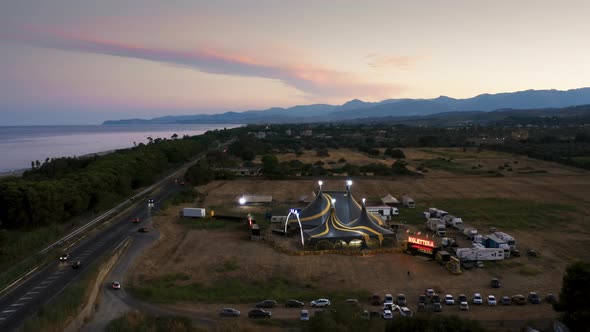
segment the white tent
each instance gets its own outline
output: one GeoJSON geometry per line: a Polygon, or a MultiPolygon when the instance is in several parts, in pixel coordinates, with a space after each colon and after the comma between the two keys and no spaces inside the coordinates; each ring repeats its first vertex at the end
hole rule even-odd
{"type": "Polygon", "coordinates": [[[385,204],[399,204],[399,202],[396,198],[389,194],[381,198],[382,203],[385,204]]]}

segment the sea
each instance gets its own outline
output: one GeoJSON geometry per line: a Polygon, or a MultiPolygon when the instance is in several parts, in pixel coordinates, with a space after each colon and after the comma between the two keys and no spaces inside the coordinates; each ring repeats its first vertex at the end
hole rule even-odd
{"type": "Polygon", "coordinates": [[[240,124],[151,124],[149,125],[116,125],[112,126],[98,125],[48,126],[0,126],[0,174],[18,173],[31,167],[31,161],[39,160],[42,164],[47,158],[74,157],[132,147],[136,144],[148,142],[148,137],[155,138],[171,138],[175,133],[180,137],[187,135],[191,136],[202,134],[209,130],[238,127],[240,124]]]}

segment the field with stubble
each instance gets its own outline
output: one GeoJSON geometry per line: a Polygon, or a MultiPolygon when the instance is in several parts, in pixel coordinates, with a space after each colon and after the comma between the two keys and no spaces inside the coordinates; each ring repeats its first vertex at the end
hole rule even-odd
{"type": "MultiPolygon", "coordinates": [[[[590,172],[519,156],[490,152],[462,151],[458,149],[409,149],[404,151],[411,165],[433,158],[452,158],[453,163],[494,168],[509,163],[514,170],[505,176],[462,174],[445,170],[434,170],[415,177],[368,178],[353,178],[353,194],[357,200],[367,197],[369,204],[380,204],[378,198],[390,194],[398,198],[404,193],[411,195],[417,203],[417,209],[401,209],[399,219],[408,221],[408,230],[425,232],[417,215],[431,205],[446,210],[486,233],[488,227],[495,227],[515,236],[520,250],[534,249],[540,254],[537,258],[523,256],[496,263],[486,263],[486,268],[466,270],[462,275],[453,275],[435,263],[424,258],[398,253],[363,256],[324,255],[294,256],[280,253],[263,241],[250,241],[247,228],[242,224],[207,225],[224,222],[212,220],[193,222],[178,218],[179,206],[172,207],[152,218],[163,237],[138,261],[131,275],[137,296],[213,317],[221,306],[231,305],[245,312],[257,301],[272,298],[280,301],[290,298],[299,298],[306,301],[325,296],[336,298],[357,297],[369,308],[363,297],[373,293],[406,293],[410,308],[415,310],[418,296],[427,288],[434,288],[441,294],[466,294],[470,299],[475,292],[500,297],[537,291],[542,295],[559,292],[565,266],[576,259],[590,259],[586,246],[590,232],[587,228],[586,216],[590,213],[590,172]],[[491,289],[489,284],[490,277],[500,277],[503,288],[491,289]],[[515,168],[532,169],[537,172],[517,173],[515,168]]],[[[302,206],[298,199],[316,188],[316,179],[273,181],[252,178],[229,181],[218,181],[196,188],[207,195],[204,202],[184,205],[212,208],[218,213],[241,214],[252,213],[259,218],[270,209],[275,214],[286,214],[288,207],[302,206]],[[245,193],[273,195],[273,205],[264,207],[239,207],[235,201],[236,197],[245,193]]],[[[444,307],[443,312],[485,321],[498,330],[515,330],[509,322],[524,319],[547,319],[557,315],[547,303],[537,306],[532,305],[503,307],[471,306],[470,312],[459,312],[457,307],[444,307]]],[[[344,178],[324,178],[324,190],[344,190],[344,178]]],[[[296,319],[298,310],[278,308],[272,311],[275,318],[296,319]]],[[[450,231],[463,247],[470,245],[460,234],[450,231]]],[[[361,162],[359,155],[349,158],[329,151],[331,155],[361,162]]],[[[297,239],[279,240],[296,243],[297,239]]]]}

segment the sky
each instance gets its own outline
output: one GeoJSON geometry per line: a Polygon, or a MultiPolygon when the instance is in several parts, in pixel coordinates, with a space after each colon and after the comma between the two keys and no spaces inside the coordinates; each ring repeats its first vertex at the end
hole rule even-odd
{"type": "Polygon", "coordinates": [[[479,94],[541,89],[570,89],[590,86],[590,19],[590,1],[501,0],[491,1],[457,0],[378,1],[320,0],[219,0],[213,1],[185,0],[51,0],[5,0],[0,3],[0,125],[63,124],[96,124],[108,119],[149,118],[168,115],[207,114],[319,103],[340,104],[352,99],[372,101],[394,98],[435,98],[442,95],[458,98],[468,98],[479,94]]]}

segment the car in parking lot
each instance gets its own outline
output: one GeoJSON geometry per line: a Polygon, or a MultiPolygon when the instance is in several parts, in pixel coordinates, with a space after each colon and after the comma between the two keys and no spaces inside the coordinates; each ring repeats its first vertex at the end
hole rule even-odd
{"type": "Polygon", "coordinates": [[[541,303],[541,299],[539,295],[535,292],[529,292],[528,298],[529,300],[532,304],[539,304],[541,303]]]}
{"type": "Polygon", "coordinates": [[[353,298],[349,298],[344,301],[347,303],[353,305],[357,305],[359,303],[358,299],[353,298]]]}
{"type": "Polygon", "coordinates": [[[515,295],[511,298],[513,303],[519,305],[525,305],[526,303],[526,299],[523,295],[517,294],[519,295],[515,295]]]}
{"type": "Polygon", "coordinates": [[[121,289],[121,283],[118,281],[113,281],[112,284],[112,289],[121,289]]]}
{"type": "Polygon", "coordinates": [[[135,218],[131,221],[134,223],[140,223],[140,219],[139,218],[135,218]]]}
{"type": "Polygon", "coordinates": [[[442,310],[442,306],[440,302],[436,302],[438,303],[434,303],[432,307],[434,312],[441,312],[442,310]]]}
{"type": "Polygon", "coordinates": [[[494,288],[500,288],[501,284],[498,278],[492,278],[490,282],[491,287],[494,288]]]}
{"type": "Polygon", "coordinates": [[[467,311],[469,310],[469,306],[467,301],[462,301],[464,302],[460,302],[459,307],[460,310],[463,311],[467,311]]]}
{"type": "Polygon", "coordinates": [[[455,304],[453,296],[450,294],[446,294],[445,297],[444,301],[446,305],[453,305],[455,304]]]}
{"type": "Polygon", "coordinates": [[[391,310],[384,310],[383,315],[383,319],[388,320],[392,320],[393,318],[393,314],[391,310]]]}
{"type": "Polygon", "coordinates": [[[252,319],[255,318],[270,318],[272,314],[270,313],[272,312],[262,309],[252,309],[254,310],[250,310],[248,314],[248,317],[252,319]]]}
{"type": "Polygon", "coordinates": [[[273,300],[266,300],[256,303],[256,308],[272,308],[277,306],[278,305],[277,301],[273,300]]]}
{"type": "Polygon", "coordinates": [[[387,304],[392,304],[394,303],[394,299],[392,295],[390,294],[386,294],[384,298],[384,302],[382,303],[387,304]]]}
{"type": "Polygon", "coordinates": [[[285,307],[290,308],[299,308],[304,307],[304,303],[300,301],[294,299],[290,299],[286,301],[285,306],[285,307]]]}
{"type": "Polygon", "coordinates": [[[320,299],[314,300],[310,302],[310,306],[313,307],[324,307],[329,306],[331,305],[330,300],[322,298],[320,299]]]}
{"type": "Polygon", "coordinates": [[[426,304],[427,302],[427,300],[426,295],[421,295],[420,294],[418,303],[422,303],[426,304]]]}
{"type": "Polygon", "coordinates": [[[405,306],[406,304],[407,303],[405,294],[400,294],[402,293],[398,294],[397,293],[396,304],[401,306],[405,306]]]}
{"type": "Polygon", "coordinates": [[[222,308],[219,313],[220,316],[223,317],[239,317],[241,312],[233,308],[222,308]]]}
{"type": "Polygon", "coordinates": [[[488,305],[491,306],[496,306],[497,304],[497,303],[496,299],[494,295],[488,295],[487,300],[488,305]]]}
{"type": "Polygon", "coordinates": [[[432,297],[432,301],[433,305],[435,303],[439,303],[439,304],[441,303],[441,299],[439,295],[438,294],[434,294],[432,297]]]}
{"type": "Polygon", "coordinates": [[[142,233],[146,233],[149,232],[149,228],[145,227],[141,228],[140,229],[139,227],[138,232],[142,233]]]}
{"type": "Polygon", "coordinates": [[[374,293],[370,299],[371,306],[372,305],[381,305],[382,303],[382,302],[381,298],[379,294],[375,293],[375,295],[374,293]]]}
{"type": "Polygon", "coordinates": [[[368,310],[364,310],[358,314],[358,318],[360,318],[362,320],[369,320],[371,316],[369,311],[368,310]]]}
{"type": "Polygon", "coordinates": [[[309,321],[309,319],[310,319],[308,310],[304,310],[306,309],[302,310],[301,309],[300,317],[300,321],[309,321]]]}
{"type": "Polygon", "coordinates": [[[479,305],[483,304],[483,299],[480,293],[475,293],[473,299],[473,304],[475,304],[479,305]]]}
{"type": "Polygon", "coordinates": [[[425,293],[426,297],[430,297],[429,298],[433,296],[435,293],[434,289],[426,289],[425,293]]]}
{"type": "Polygon", "coordinates": [[[557,303],[558,302],[557,297],[553,294],[550,293],[546,295],[546,298],[545,298],[548,303],[553,304],[557,303]]]}
{"type": "Polygon", "coordinates": [[[465,294],[460,294],[458,297],[458,301],[459,303],[464,302],[468,302],[467,298],[465,294]]]}
{"type": "Polygon", "coordinates": [[[417,308],[417,312],[425,312],[426,310],[426,304],[424,303],[418,303],[417,308]]]}
{"type": "Polygon", "coordinates": [[[511,305],[512,301],[511,301],[510,297],[507,296],[503,296],[501,300],[501,304],[504,305],[511,305]]]}
{"type": "Polygon", "coordinates": [[[413,312],[407,307],[400,307],[399,314],[400,312],[400,316],[411,317],[413,316],[413,312]]]}
{"type": "Polygon", "coordinates": [[[67,261],[70,255],[68,254],[70,253],[64,253],[60,255],[59,260],[63,262],[67,261]]]}

